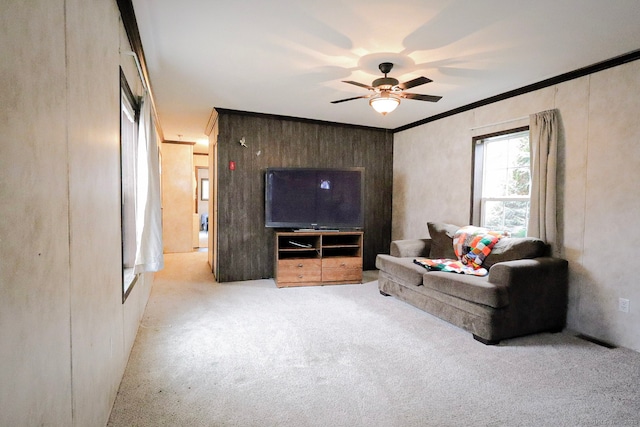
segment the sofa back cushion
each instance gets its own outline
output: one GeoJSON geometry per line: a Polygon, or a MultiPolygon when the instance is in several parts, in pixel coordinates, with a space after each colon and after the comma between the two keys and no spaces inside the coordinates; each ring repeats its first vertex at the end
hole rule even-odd
{"type": "MultiPolygon", "coordinates": [[[[548,251],[548,247],[541,239],[530,237],[524,237],[520,238],[512,237],[506,237],[501,239],[496,243],[491,252],[486,258],[483,263],[483,267],[488,269],[496,263],[521,259],[530,259],[547,255],[548,251]]],[[[428,257],[431,259],[457,259],[453,246],[453,239],[456,232],[460,227],[456,225],[439,222],[428,222],[427,224],[431,240],[431,246],[428,257]]]]}
{"type": "Polygon", "coordinates": [[[537,238],[527,237],[520,238],[510,237],[506,237],[501,239],[496,243],[491,252],[484,261],[483,267],[488,269],[496,263],[521,259],[530,259],[547,255],[547,245],[541,240],[537,238]]]}
{"type": "Polygon", "coordinates": [[[453,246],[453,238],[456,232],[460,227],[456,225],[438,222],[427,222],[428,229],[431,240],[431,248],[429,254],[429,258],[434,259],[457,259],[453,246]]]}

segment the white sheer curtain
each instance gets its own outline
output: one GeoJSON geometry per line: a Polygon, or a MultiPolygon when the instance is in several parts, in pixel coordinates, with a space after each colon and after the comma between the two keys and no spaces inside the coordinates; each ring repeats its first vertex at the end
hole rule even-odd
{"type": "Polygon", "coordinates": [[[159,271],[164,267],[162,233],[162,221],[159,164],[159,155],[156,132],[152,117],[150,97],[147,91],[142,102],[139,124],[137,165],[136,223],[136,244],[137,248],[134,269],[134,273],[151,272],[159,271]]]}
{"type": "Polygon", "coordinates": [[[556,177],[558,142],[558,115],[557,110],[550,110],[530,115],[531,180],[531,191],[530,214],[528,226],[528,236],[537,237],[551,245],[553,255],[557,255],[559,250],[557,242],[556,191],[556,177]]]}

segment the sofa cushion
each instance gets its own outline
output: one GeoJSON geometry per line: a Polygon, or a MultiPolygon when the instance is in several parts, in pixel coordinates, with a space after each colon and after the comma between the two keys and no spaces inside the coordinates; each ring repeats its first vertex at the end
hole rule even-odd
{"type": "Polygon", "coordinates": [[[482,277],[443,272],[432,271],[423,276],[423,285],[428,288],[439,292],[475,303],[497,308],[506,307],[509,303],[508,291],[506,287],[490,283],[486,277],[482,277]]]}
{"type": "Polygon", "coordinates": [[[517,238],[510,237],[500,239],[495,245],[490,253],[484,261],[483,266],[488,269],[493,265],[500,262],[511,261],[521,259],[528,259],[545,256],[547,249],[547,245],[541,239],[529,237],[517,238]]]}
{"type": "Polygon", "coordinates": [[[438,222],[428,222],[427,224],[431,240],[432,240],[429,258],[434,259],[457,259],[453,247],[453,239],[456,232],[460,227],[455,225],[438,222]]]}
{"type": "Polygon", "coordinates": [[[427,272],[424,268],[413,263],[414,258],[410,257],[404,258],[400,258],[384,254],[379,254],[376,258],[376,266],[378,269],[396,277],[406,284],[421,285],[423,280],[423,275],[427,272]]]}

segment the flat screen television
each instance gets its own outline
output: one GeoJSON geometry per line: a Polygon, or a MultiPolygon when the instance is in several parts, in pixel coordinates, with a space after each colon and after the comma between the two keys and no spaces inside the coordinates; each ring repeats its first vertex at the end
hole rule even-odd
{"type": "Polygon", "coordinates": [[[358,229],[364,226],[364,206],[363,202],[364,188],[364,168],[268,168],[265,174],[265,226],[275,228],[308,229],[358,229]]]}

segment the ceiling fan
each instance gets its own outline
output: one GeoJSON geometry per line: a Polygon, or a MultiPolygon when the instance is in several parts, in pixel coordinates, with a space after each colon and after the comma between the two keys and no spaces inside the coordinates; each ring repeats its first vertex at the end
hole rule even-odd
{"type": "Polygon", "coordinates": [[[432,80],[425,77],[419,77],[400,84],[397,79],[387,76],[395,64],[388,62],[384,62],[378,65],[380,70],[385,76],[374,80],[370,86],[353,81],[343,81],[343,82],[365,88],[373,92],[367,95],[353,97],[330,102],[334,104],[347,101],[364,98],[371,98],[369,104],[378,112],[384,115],[394,110],[400,103],[400,98],[423,101],[436,102],[443,98],[440,96],[426,95],[403,92],[408,89],[431,82],[432,80]]]}

